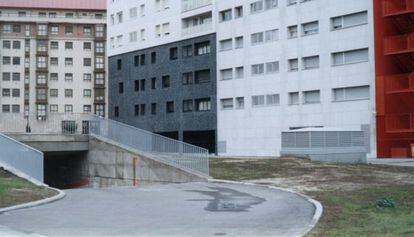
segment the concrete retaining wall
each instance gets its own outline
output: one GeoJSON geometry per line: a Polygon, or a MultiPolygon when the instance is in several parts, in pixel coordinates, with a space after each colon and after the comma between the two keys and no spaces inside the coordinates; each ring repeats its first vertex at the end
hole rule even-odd
{"type": "Polygon", "coordinates": [[[97,187],[118,186],[130,186],[134,184],[134,176],[136,185],[142,185],[154,183],[176,183],[200,181],[206,181],[207,179],[164,163],[150,159],[144,155],[110,143],[110,142],[101,140],[98,138],[91,136],[89,142],[89,151],[86,155],[82,171],[83,176],[89,180],[89,186],[97,187]],[[133,158],[136,158],[135,163],[133,158]]]}

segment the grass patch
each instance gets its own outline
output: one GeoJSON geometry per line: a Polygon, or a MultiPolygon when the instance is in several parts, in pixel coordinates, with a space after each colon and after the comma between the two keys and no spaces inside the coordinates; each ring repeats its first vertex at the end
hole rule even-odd
{"type": "Polygon", "coordinates": [[[306,194],[321,202],[324,207],[324,213],[317,226],[307,235],[313,237],[329,236],[342,237],[383,236],[387,237],[402,236],[414,236],[414,168],[383,166],[379,166],[360,164],[355,165],[314,162],[307,159],[291,158],[280,158],[282,159],[261,160],[210,159],[211,176],[218,179],[242,180],[292,189],[306,194]],[[395,207],[377,207],[376,202],[382,199],[395,202],[395,207]]]}
{"type": "Polygon", "coordinates": [[[16,205],[23,203],[34,201],[42,199],[56,195],[56,192],[46,187],[37,186],[31,183],[24,179],[15,176],[1,168],[0,169],[0,208],[5,207],[16,205]]]}

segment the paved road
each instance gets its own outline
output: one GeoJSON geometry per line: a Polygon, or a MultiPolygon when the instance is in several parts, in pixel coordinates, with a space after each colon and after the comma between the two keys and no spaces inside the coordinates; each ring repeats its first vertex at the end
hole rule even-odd
{"type": "Polygon", "coordinates": [[[17,231],[21,231],[30,234],[37,234],[49,236],[193,236],[295,236],[307,229],[311,222],[315,209],[313,205],[303,198],[291,193],[262,187],[248,185],[216,183],[189,183],[187,184],[158,185],[136,188],[83,189],[67,190],[67,196],[62,200],[49,204],[28,209],[18,210],[0,215],[0,224],[17,231]]]}

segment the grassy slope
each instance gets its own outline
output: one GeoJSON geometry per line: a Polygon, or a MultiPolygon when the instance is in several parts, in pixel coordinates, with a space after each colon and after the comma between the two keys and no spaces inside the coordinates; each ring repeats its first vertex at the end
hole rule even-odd
{"type": "Polygon", "coordinates": [[[324,213],[317,226],[309,235],[313,237],[328,236],[345,236],[349,237],[374,236],[414,236],[414,168],[361,165],[349,165],[327,164],[301,159],[287,158],[276,160],[224,160],[212,159],[211,164],[211,174],[214,178],[234,180],[255,180],[252,182],[271,184],[300,191],[320,201],[324,207],[324,213]],[[377,208],[373,203],[380,198],[393,198],[397,204],[396,208],[377,208]]]}

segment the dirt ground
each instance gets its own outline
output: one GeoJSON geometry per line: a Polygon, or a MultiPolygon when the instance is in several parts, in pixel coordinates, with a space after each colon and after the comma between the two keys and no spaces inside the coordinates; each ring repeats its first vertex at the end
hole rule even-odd
{"type": "Polygon", "coordinates": [[[57,192],[46,187],[37,186],[21,178],[15,176],[1,168],[0,169],[0,208],[7,207],[24,203],[39,200],[53,196],[57,194],[57,192]]]}

